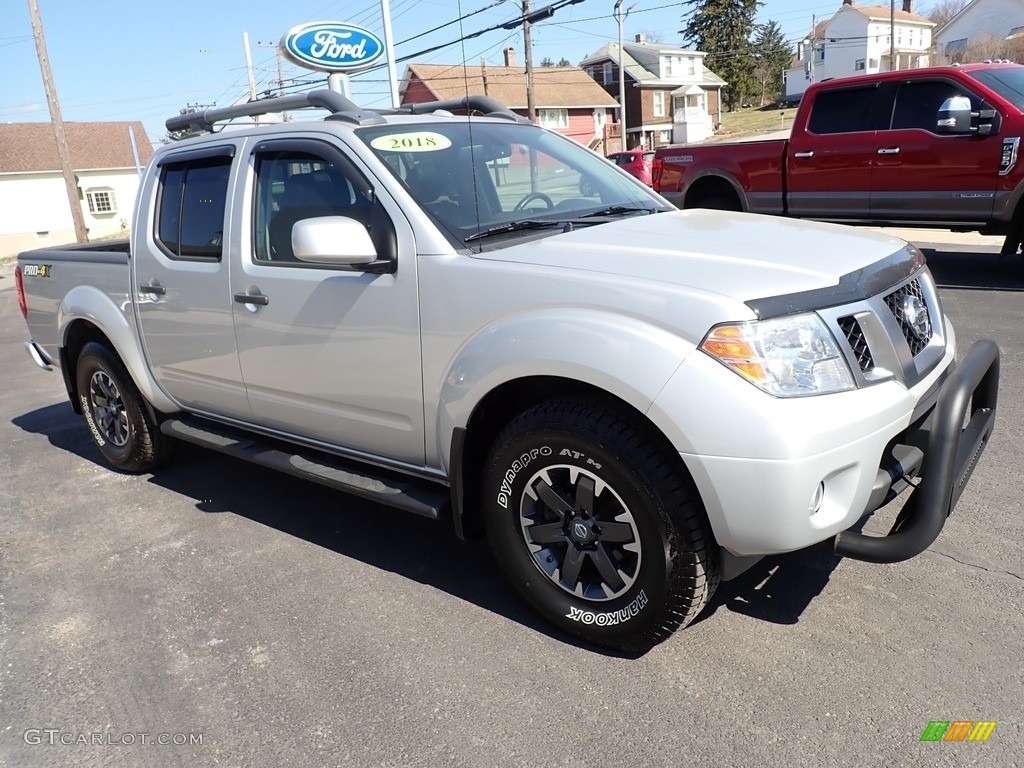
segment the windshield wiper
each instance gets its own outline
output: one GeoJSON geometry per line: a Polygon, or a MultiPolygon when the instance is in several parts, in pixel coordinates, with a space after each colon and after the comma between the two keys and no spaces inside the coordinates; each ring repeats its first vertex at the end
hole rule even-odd
{"type": "Polygon", "coordinates": [[[641,207],[618,205],[614,205],[605,208],[596,210],[579,216],[578,218],[588,218],[602,216],[615,216],[626,215],[636,213],[645,213],[649,214],[655,212],[655,209],[647,207],[641,207]]]}
{"type": "Polygon", "coordinates": [[[470,235],[464,238],[464,242],[470,242],[492,236],[523,230],[540,229],[558,226],[564,226],[564,221],[552,220],[546,220],[526,219],[511,222],[504,224],[492,227],[470,235]]]}

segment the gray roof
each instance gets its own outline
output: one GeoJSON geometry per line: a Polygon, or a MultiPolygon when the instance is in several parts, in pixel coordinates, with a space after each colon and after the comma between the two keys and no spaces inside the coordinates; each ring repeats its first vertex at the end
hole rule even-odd
{"type": "MultiPolygon", "coordinates": [[[[698,84],[704,87],[720,87],[726,84],[724,80],[707,68],[703,68],[703,77],[699,78],[686,77],[663,79],[659,77],[659,57],[663,54],[696,56],[702,58],[707,55],[703,52],[655,43],[624,42],[622,62],[627,76],[632,78],[642,86],[662,86],[675,88],[684,85],[698,84]]],[[[579,64],[580,68],[610,60],[617,66],[619,62],[619,49],[617,43],[608,43],[589,55],[579,64]]]]}

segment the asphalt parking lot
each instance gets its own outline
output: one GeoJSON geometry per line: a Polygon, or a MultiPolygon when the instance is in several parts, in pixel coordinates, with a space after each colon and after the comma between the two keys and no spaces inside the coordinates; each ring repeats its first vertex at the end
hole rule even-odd
{"type": "MultiPolygon", "coordinates": [[[[125,476],[104,469],[84,425],[67,404],[59,372],[43,373],[29,361],[9,263],[0,273],[0,766],[201,765],[248,766],[928,766],[1018,766],[1024,764],[1024,464],[1016,450],[1024,441],[1024,258],[999,258],[998,244],[982,239],[908,233],[925,249],[962,348],[978,337],[994,338],[1003,350],[1000,411],[992,444],[941,537],[923,556],[890,567],[836,559],[827,545],[763,561],[741,579],[723,585],[699,621],[639,659],[610,655],[575,643],[542,624],[495,572],[485,546],[461,544],[443,527],[187,445],[157,475],[125,476]],[[921,742],[931,721],[995,721],[987,742],[921,742]]],[[[894,514],[885,511],[867,522],[868,531],[885,530],[894,514]]]]}

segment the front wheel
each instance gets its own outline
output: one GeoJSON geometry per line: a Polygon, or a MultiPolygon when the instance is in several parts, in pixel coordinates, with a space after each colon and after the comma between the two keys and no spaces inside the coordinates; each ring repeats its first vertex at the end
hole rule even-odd
{"type": "Polygon", "coordinates": [[[171,439],[162,433],[150,416],[141,395],[121,361],[106,345],[91,341],[84,346],[79,356],[76,371],[77,392],[83,416],[95,443],[106,461],[116,469],[132,473],[148,471],[163,461],[170,449],[171,439]]]}
{"type": "Polygon", "coordinates": [[[600,646],[631,652],[644,652],[693,620],[705,605],[719,582],[717,554],[701,503],[684,468],[671,452],[648,437],[630,420],[602,404],[572,400],[554,400],[536,406],[512,421],[496,440],[485,469],[483,511],[488,538],[497,560],[518,591],[549,621],[565,631],[600,646]]]}

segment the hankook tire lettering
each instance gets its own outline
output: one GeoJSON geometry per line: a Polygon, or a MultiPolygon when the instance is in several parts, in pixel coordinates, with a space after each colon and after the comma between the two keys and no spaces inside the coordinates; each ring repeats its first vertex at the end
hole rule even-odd
{"type": "Polygon", "coordinates": [[[611,626],[626,622],[638,615],[648,601],[645,593],[642,589],[637,597],[625,607],[613,612],[602,612],[584,611],[574,607],[570,607],[569,612],[565,617],[586,625],[611,626]]]}

